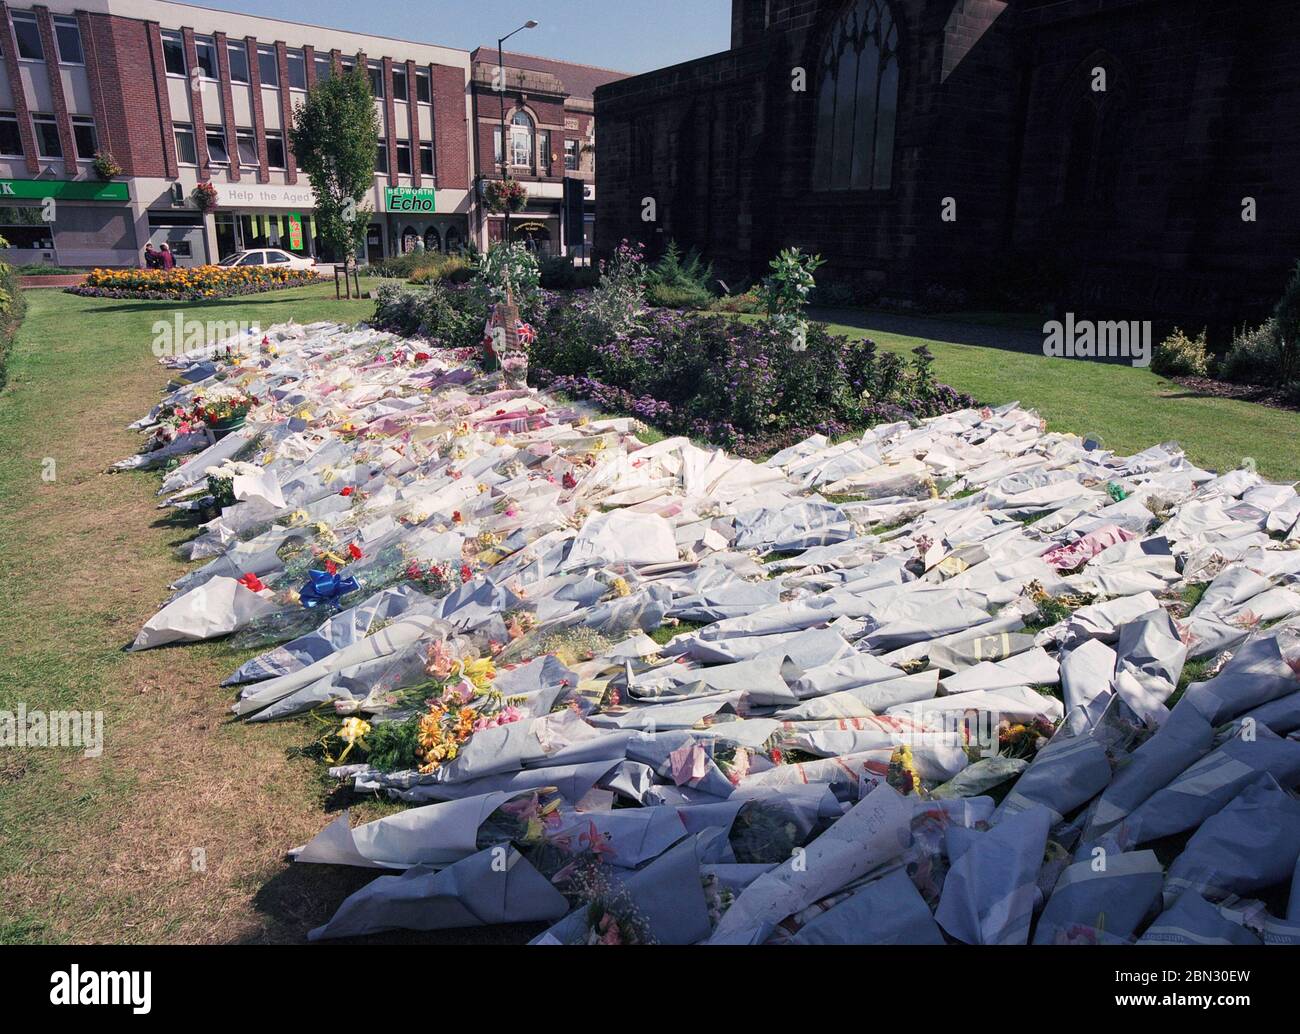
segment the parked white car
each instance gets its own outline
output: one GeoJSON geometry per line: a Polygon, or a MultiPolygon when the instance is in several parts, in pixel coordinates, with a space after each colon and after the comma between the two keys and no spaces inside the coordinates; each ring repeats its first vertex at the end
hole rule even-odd
{"type": "Polygon", "coordinates": [[[283,266],[294,269],[312,270],[315,265],[314,260],[308,257],[295,255],[281,249],[268,248],[246,250],[234,253],[221,260],[220,266],[283,266]]]}

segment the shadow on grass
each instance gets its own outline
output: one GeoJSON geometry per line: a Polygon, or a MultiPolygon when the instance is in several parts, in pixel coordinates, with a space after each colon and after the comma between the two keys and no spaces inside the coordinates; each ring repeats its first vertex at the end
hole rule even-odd
{"type": "MultiPolygon", "coordinates": [[[[267,921],[262,932],[236,943],[302,943],[310,929],[325,924],[348,896],[379,876],[400,874],[387,871],[328,865],[286,863],[283,869],[265,881],[254,897],[254,907],[267,921]]],[[[423,932],[399,930],[329,942],[344,945],[522,945],[545,929],[548,925],[532,923],[423,932]]]]}

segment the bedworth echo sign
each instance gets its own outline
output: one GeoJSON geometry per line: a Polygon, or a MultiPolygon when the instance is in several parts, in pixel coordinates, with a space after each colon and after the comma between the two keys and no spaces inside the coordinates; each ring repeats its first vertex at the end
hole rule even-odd
{"type": "Polygon", "coordinates": [[[436,211],[435,200],[435,189],[430,187],[388,186],[385,190],[385,206],[387,211],[423,214],[431,214],[436,211]]]}

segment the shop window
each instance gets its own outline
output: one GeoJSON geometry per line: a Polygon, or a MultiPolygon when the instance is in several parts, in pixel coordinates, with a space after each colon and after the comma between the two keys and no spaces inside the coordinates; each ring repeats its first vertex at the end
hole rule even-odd
{"type": "Polygon", "coordinates": [[[63,158],[63,151],[55,116],[48,114],[36,114],[32,116],[38,155],[42,158],[63,158]]]}
{"type": "Polygon", "coordinates": [[[20,130],[15,112],[3,111],[0,115],[0,155],[9,156],[23,156],[23,151],[20,130]]]}
{"type": "Polygon", "coordinates": [[[394,67],[393,72],[393,96],[395,100],[408,101],[408,88],[407,75],[405,69],[394,67]]]}
{"type": "Polygon", "coordinates": [[[277,54],[274,47],[266,46],[257,46],[257,56],[259,72],[259,81],[261,86],[279,86],[279,70],[277,54]]]}
{"type": "Polygon", "coordinates": [[[201,75],[205,78],[214,80],[218,79],[218,69],[215,43],[211,38],[203,37],[195,37],[196,63],[201,75]]]}
{"type": "Polygon", "coordinates": [[[187,165],[197,165],[196,143],[193,129],[190,125],[182,124],[174,124],[174,136],[177,154],[178,162],[187,165]]]}
{"type": "Polygon", "coordinates": [[[255,136],[253,130],[237,130],[236,137],[238,159],[241,167],[247,169],[255,169],[260,167],[260,160],[258,154],[255,136]]]}
{"type": "Polygon", "coordinates": [[[71,116],[73,133],[78,159],[84,161],[92,160],[98,148],[96,127],[93,118],[85,116],[71,116]]]}
{"type": "Polygon", "coordinates": [[[286,56],[288,79],[290,88],[303,90],[307,89],[306,62],[304,54],[301,50],[287,50],[286,56]]]}
{"type": "Polygon", "coordinates": [[[42,208],[38,203],[28,207],[0,207],[0,236],[4,237],[12,248],[29,249],[53,248],[52,225],[42,219],[42,208]]]}
{"type": "Polygon", "coordinates": [[[417,70],[416,75],[416,97],[418,102],[423,103],[431,103],[431,80],[429,71],[417,70]]]}
{"type": "Polygon", "coordinates": [[[164,61],[166,71],[168,75],[187,76],[187,66],[183,39],[180,33],[172,32],[163,32],[162,37],[162,42],[164,61]]]}
{"type": "Polygon", "coordinates": [[[219,126],[206,126],[206,141],[210,161],[214,164],[223,165],[228,165],[230,160],[224,128],[219,126]]]}
{"type": "Polygon", "coordinates": [[[232,83],[248,84],[250,80],[249,58],[246,44],[242,42],[228,42],[227,47],[230,76],[232,83]]]}
{"type": "Polygon", "coordinates": [[[899,83],[898,34],[888,2],[881,0],[857,0],[846,9],[832,28],[819,65],[813,181],[815,189],[846,190],[888,189],[891,184],[899,83]]]}
{"type": "Polygon", "coordinates": [[[44,54],[42,41],[35,14],[28,12],[12,11],[11,15],[19,58],[29,60],[44,60],[44,54]]]}
{"type": "Polygon", "coordinates": [[[420,167],[422,175],[434,176],[434,151],[432,143],[420,143],[419,152],[420,167]]]}
{"type": "Polygon", "coordinates": [[[266,137],[268,165],[272,169],[286,169],[286,155],[283,135],[278,132],[267,132],[266,137]]]}
{"type": "Polygon", "coordinates": [[[84,56],[79,25],[76,17],[56,16],[53,20],[55,35],[60,62],[64,64],[84,65],[84,56]]]}
{"type": "Polygon", "coordinates": [[[410,141],[398,141],[396,147],[398,173],[402,175],[411,175],[412,171],[412,161],[410,141]]]}

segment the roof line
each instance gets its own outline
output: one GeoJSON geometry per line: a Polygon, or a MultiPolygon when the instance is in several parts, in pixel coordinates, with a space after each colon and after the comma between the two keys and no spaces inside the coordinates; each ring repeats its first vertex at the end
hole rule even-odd
{"type": "MultiPolygon", "coordinates": [[[[505,50],[504,55],[537,59],[584,68],[591,70],[611,73],[630,77],[636,74],[627,71],[551,57],[523,52],[505,50]]],[[[480,45],[473,50],[489,50],[496,49],[488,45],[480,45]]]]}

